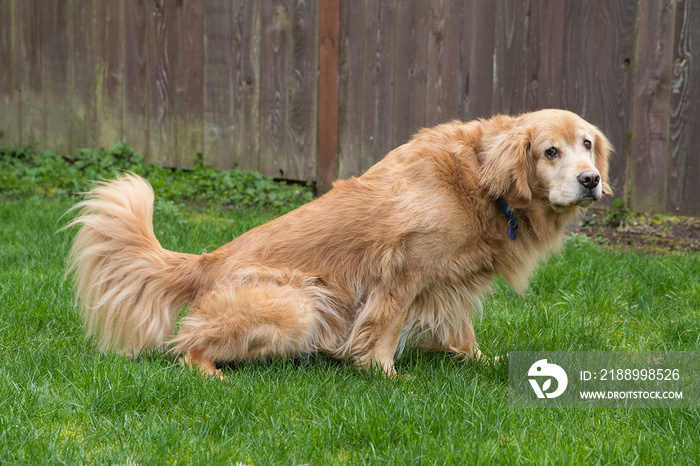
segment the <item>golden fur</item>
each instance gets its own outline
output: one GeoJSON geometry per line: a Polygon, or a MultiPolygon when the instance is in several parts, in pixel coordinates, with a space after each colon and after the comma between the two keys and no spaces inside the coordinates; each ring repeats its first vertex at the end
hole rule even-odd
{"type": "Polygon", "coordinates": [[[81,225],[69,257],[69,271],[75,271],[75,287],[88,333],[97,337],[102,350],[115,350],[130,354],[171,345],[174,352],[184,354],[186,363],[220,376],[215,363],[276,355],[287,358],[317,350],[337,357],[352,357],[361,367],[375,364],[392,374],[394,357],[406,344],[469,356],[477,351],[471,318],[494,277],[501,274],[517,291],[523,291],[537,262],[562,244],[564,227],[579,216],[581,209],[610,191],[607,181],[610,144],[599,130],[571,112],[544,110],[514,117],[502,116],[465,123],[456,121],[420,131],[407,143],[397,148],[360,177],[336,182],[331,192],[275,220],[251,230],[211,253],[189,255],[164,250],[154,236],[152,221],[153,191],[146,181],[130,173],[94,188],[77,207],[83,210],[69,225],[81,225]],[[498,197],[503,196],[514,210],[519,224],[516,240],[509,239],[509,225],[498,197]],[[189,303],[189,312],[173,336],[178,314],[189,303]],[[601,180],[586,186],[580,176],[585,173],[601,180]],[[550,148],[558,149],[552,158],[544,152],[550,148]]]}

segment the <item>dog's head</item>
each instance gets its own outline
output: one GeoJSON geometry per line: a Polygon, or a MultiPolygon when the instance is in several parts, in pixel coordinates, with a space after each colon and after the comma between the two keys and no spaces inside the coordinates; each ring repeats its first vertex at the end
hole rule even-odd
{"type": "Polygon", "coordinates": [[[608,182],[608,160],[612,147],[608,140],[597,128],[573,113],[561,110],[542,110],[518,116],[506,129],[484,139],[479,157],[481,164],[481,185],[487,189],[492,196],[504,196],[513,208],[524,208],[535,199],[542,200],[558,213],[577,207],[586,207],[606,194],[613,194],[608,182]]]}

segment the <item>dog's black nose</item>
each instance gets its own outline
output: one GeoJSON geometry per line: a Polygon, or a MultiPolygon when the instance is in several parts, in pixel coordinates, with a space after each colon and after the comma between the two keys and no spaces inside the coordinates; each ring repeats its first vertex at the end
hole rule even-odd
{"type": "Polygon", "coordinates": [[[592,171],[585,171],[580,173],[577,178],[580,184],[586,188],[591,190],[597,187],[600,181],[600,176],[598,172],[590,170],[592,171]]]}

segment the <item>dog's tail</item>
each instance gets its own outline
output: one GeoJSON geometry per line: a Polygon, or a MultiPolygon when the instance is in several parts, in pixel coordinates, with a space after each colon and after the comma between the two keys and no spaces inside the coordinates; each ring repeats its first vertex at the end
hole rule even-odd
{"type": "Polygon", "coordinates": [[[203,279],[200,256],[172,252],[163,249],[154,234],[152,220],[154,195],[150,183],[135,174],[126,174],[113,181],[104,182],[86,194],[86,198],[72,209],[81,209],[79,215],[64,228],[81,225],[75,238],[68,260],[67,274],[74,273],[74,286],[88,334],[97,338],[100,348],[104,351],[113,350],[128,354],[160,348],[171,335],[180,310],[192,300],[203,279]]]}

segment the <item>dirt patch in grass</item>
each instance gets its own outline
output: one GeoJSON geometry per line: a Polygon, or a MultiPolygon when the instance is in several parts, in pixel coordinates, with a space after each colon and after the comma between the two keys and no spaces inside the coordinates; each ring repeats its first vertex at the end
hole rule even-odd
{"type": "Polygon", "coordinates": [[[573,233],[584,234],[591,238],[598,244],[619,247],[626,247],[636,250],[658,254],[662,254],[674,252],[700,252],[700,218],[639,214],[621,211],[590,211],[581,223],[572,229],[573,233]]]}

